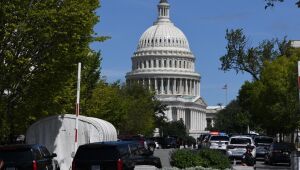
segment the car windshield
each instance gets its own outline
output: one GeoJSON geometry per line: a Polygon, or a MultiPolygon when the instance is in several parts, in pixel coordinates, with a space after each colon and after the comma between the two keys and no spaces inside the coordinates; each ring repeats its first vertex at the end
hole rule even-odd
{"type": "Polygon", "coordinates": [[[211,139],[209,140],[214,141],[229,141],[229,137],[227,136],[211,136],[211,139]]]}
{"type": "Polygon", "coordinates": [[[261,137],[263,138],[255,138],[255,143],[260,144],[271,144],[273,142],[273,138],[265,137],[261,137]]]}
{"type": "Polygon", "coordinates": [[[251,140],[248,138],[232,138],[230,142],[232,144],[251,144],[251,140]]]}
{"type": "Polygon", "coordinates": [[[31,161],[33,160],[33,156],[29,148],[21,149],[6,149],[2,148],[4,149],[0,149],[0,159],[6,161],[31,161]]]}

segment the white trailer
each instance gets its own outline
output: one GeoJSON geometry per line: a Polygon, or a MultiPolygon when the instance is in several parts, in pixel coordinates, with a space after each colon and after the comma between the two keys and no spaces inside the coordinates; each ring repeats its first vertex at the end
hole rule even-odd
{"type": "MultiPolygon", "coordinates": [[[[61,170],[69,170],[71,166],[72,162],[72,153],[76,150],[74,145],[75,139],[75,125],[76,115],[67,114],[63,115],[58,115],[52,116],[39,120],[29,127],[26,133],[26,144],[42,144],[46,146],[51,153],[56,153],[57,157],[55,158],[58,163],[61,170]]],[[[95,142],[110,141],[117,141],[117,133],[115,127],[110,123],[106,121],[101,119],[83,116],[79,116],[78,131],[78,146],[83,144],[95,142]]]]}

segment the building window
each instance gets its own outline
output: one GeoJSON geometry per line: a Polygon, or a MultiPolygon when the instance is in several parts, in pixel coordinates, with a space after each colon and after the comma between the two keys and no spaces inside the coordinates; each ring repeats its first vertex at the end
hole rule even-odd
{"type": "Polygon", "coordinates": [[[172,67],[172,60],[170,60],[169,63],[169,67],[172,67]]]}
{"type": "Polygon", "coordinates": [[[161,68],[161,61],[160,59],[158,64],[160,65],[157,67],[161,68]]]}

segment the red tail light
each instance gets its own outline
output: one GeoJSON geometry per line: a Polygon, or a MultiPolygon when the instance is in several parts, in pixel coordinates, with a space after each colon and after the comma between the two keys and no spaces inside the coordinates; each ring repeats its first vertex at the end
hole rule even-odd
{"type": "Polygon", "coordinates": [[[33,166],[33,170],[37,170],[37,164],[36,160],[33,160],[32,164],[33,166]]]}
{"type": "Polygon", "coordinates": [[[76,168],[75,161],[73,159],[72,166],[72,170],[76,170],[76,168]]]}
{"type": "Polygon", "coordinates": [[[117,170],[123,170],[123,161],[120,159],[118,159],[117,164],[117,170]]]}

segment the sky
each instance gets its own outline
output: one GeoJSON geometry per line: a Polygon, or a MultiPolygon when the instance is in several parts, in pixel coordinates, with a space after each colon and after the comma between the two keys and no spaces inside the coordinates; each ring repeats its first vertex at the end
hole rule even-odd
{"type": "MultiPolygon", "coordinates": [[[[225,72],[219,69],[221,65],[219,58],[226,54],[226,48],[227,42],[225,38],[226,29],[235,29],[242,28],[245,34],[249,39],[249,44],[256,47],[261,40],[276,38],[282,39],[285,35],[290,40],[300,40],[300,8],[297,8],[295,4],[296,0],[287,0],[283,3],[277,3],[275,7],[266,9],[264,0],[169,0],[170,6],[170,17],[175,26],[182,30],[188,39],[191,50],[196,58],[196,70],[201,76],[201,96],[210,107],[221,103],[225,105],[236,98],[241,85],[246,81],[251,81],[252,79],[248,73],[238,74],[234,71],[225,72]],[[226,83],[227,90],[222,89],[226,83]]],[[[101,72],[108,82],[112,83],[118,80],[125,83],[125,77],[126,73],[131,71],[131,58],[136,49],[140,37],[145,30],[150,27],[157,18],[157,5],[160,0],[100,0],[101,6],[96,12],[100,18],[100,22],[95,26],[94,30],[98,35],[109,36],[112,38],[102,43],[95,43],[91,44],[91,48],[96,51],[101,51],[101,55],[103,59],[101,72]]]]}

